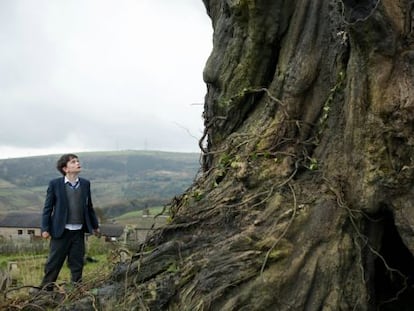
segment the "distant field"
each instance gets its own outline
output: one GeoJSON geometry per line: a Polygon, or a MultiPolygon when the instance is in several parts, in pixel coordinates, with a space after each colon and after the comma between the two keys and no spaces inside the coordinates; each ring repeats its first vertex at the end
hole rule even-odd
{"type": "MultiPolygon", "coordinates": [[[[151,151],[130,151],[89,152],[78,154],[80,158],[83,168],[81,175],[90,180],[94,206],[103,210],[109,219],[125,213],[144,209],[148,206],[164,205],[175,196],[181,194],[192,184],[200,166],[199,160],[200,156],[196,153],[182,153],[151,151]]],[[[60,176],[55,167],[55,162],[60,155],[42,156],[0,160],[0,212],[13,210],[18,211],[41,210],[48,183],[52,179],[60,176]]]]}
{"type": "Polygon", "coordinates": [[[162,215],[160,214],[164,207],[155,207],[149,209],[149,214],[145,215],[142,210],[135,211],[126,213],[118,217],[111,219],[118,224],[135,226],[142,228],[149,228],[152,226],[158,227],[165,224],[169,219],[168,215],[168,211],[164,211],[162,215]]]}
{"type": "MultiPolygon", "coordinates": [[[[138,211],[134,211],[126,213],[118,217],[114,218],[114,220],[123,220],[131,218],[140,217],[142,217],[144,213],[144,211],[142,210],[136,210],[138,211]]],[[[148,209],[149,211],[148,215],[153,216],[158,215],[163,212],[164,207],[160,206],[156,207],[153,207],[148,209]]],[[[165,210],[163,214],[168,216],[168,210],[165,210]]]]}
{"type": "Polygon", "coordinates": [[[9,186],[5,186],[10,183],[2,182],[3,187],[0,187],[0,211],[7,211],[16,210],[16,206],[17,207],[25,206],[25,211],[34,211],[41,210],[43,203],[43,197],[39,194],[34,192],[29,189],[21,188],[14,186],[16,185],[9,186]]]}

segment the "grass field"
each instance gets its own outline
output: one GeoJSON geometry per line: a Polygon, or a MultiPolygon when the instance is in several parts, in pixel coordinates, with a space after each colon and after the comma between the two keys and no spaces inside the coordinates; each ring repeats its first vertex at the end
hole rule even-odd
{"type": "Polygon", "coordinates": [[[131,212],[126,213],[120,216],[113,219],[113,221],[119,224],[137,226],[143,228],[150,228],[155,222],[155,226],[158,227],[165,224],[168,220],[168,212],[166,209],[163,213],[163,209],[162,205],[157,207],[152,207],[148,209],[149,213],[145,216],[143,210],[139,210],[131,212]]]}
{"type": "MultiPolygon", "coordinates": [[[[16,254],[6,255],[0,252],[0,270],[7,271],[12,264],[16,267],[12,273],[14,287],[23,287],[38,286],[42,280],[44,266],[47,259],[48,251],[47,242],[40,249],[45,248],[44,252],[36,253],[27,251],[16,254]]],[[[104,242],[104,241],[93,236],[89,236],[87,242],[87,247],[86,256],[95,260],[92,262],[86,262],[84,269],[84,281],[92,281],[97,278],[104,276],[112,269],[114,259],[111,254],[119,248],[119,245],[104,242]]],[[[163,210],[163,206],[156,206],[148,209],[146,217],[141,210],[127,213],[114,219],[117,223],[127,225],[137,226],[141,228],[149,228],[153,226],[158,227],[164,224],[167,220],[166,214],[156,218],[155,216],[160,214],[163,210]]],[[[57,283],[70,283],[70,271],[65,263],[60,273],[57,283]]]]}
{"type": "MultiPolygon", "coordinates": [[[[47,250],[42,254],[20,254],[8,255],[0,254],[0,270],[7,271],[9,266],[15,266],[9,273],[13,281],[7,285],[5,289],[0,289],[0,292],[4,293],[4,297],[12,300],[19,299],[24,299],[29,293],[30,288],[39,286],[43,277],[43,271],[48,253],[47,250]]],[[[116,261],[116,256],[113,256],[119,245],[104,242],[104,241],[95,237],[89,237],[87,244],[86,260],[84,268],[82,284],[87,287],[93,287],[98,284],[107,277],[112,270],[116,261]]],[[[60,273],[56,285],[63,286],[70,284],[70,271],[65,263],[60,273]]]]}
{"type": "MultiPolygon", "coordinates": [[[[47,258],[47,254],[41,255],[34,255],[26,254],[19,257],[15,256],[8,257],[2,255],[0,261],[7,262],[7,266],[11,263],[16,263],[17,269],[12,272],[13,282],[12,286],[16,287],[29,286],[38,286],[41,282],[43,275],[43,269],[47,258]]],[[[87,262],[84,267],[84,277],[85,281],[90,281],[98,275],[105,275],[108,271],[108,255],[103,254],[92,257],[97,262],[87,262]]],[[[57,283],[62,284],[70,283],[70,272],[68,266],[64,265],[60,273],[57,283]]]]}
{"type": "MultiPolygon", "coordinates": [[[[138,211],[134,211],[126,213],[120,216],[115,218],[114,220],[123,220],[132,218],[141,217],[143,216],[144,212],[143,210],[136,210],[138,211]]],[[[162,206],[158,206],[156,207],[152,207],[148,209],[148,215],[149,215],[153,216],[158,215],[163,212],[164,207],[162,206]]],[[[164,215],[168,215],[168,213],[166,209],[163,214],[164,215]]]]}

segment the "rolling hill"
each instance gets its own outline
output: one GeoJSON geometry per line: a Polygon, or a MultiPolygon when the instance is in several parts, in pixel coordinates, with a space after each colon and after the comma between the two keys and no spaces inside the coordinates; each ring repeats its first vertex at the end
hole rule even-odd
{"type": "MultiPolygon", "coordinates": [[[[199,168],[199,153],[181,153],[150,151],[111,151],[109,152],[94,152],[78,153],[83,168],[81,176],[90,180],[92,184],[92,193],[95,206],[102,210],[107,217],[114,217],[130,211],[162,205],[169,201],[173,197],[183,192],[193,181],[199,168]]],[[[44,198],[49,180],[61,175],[55,168],[56,161],[60,155],[40,156],[0,160],[0,212],[15,211],[41,211],[44,198]]]]}

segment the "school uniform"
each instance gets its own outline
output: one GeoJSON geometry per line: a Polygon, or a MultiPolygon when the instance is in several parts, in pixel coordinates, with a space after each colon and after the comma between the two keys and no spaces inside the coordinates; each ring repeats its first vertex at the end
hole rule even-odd
{"type": "Polygon", "coordinates": [[[55,283],[66,258],[71,272],[71,281],[76,283],[81,281],[84,262],[85,246],[84,233],[90,233],[99,228],[98,220],[93,207],[90,188],[90,182],[86,179],[79,177],[73,185],[66,177],[62,177],[50,181],[47,191],[42,217],[41,232],[49,232],[51,238],[49,255],[45,267],[45,274],[41,286],[47,286],[47,289],[53,289],[51,283],[55,283]]]}

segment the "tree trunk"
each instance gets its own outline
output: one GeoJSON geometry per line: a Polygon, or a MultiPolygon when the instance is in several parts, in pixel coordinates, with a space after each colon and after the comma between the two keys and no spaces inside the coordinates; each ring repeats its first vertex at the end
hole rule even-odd
{"type": "Polygon", "coordinates": [[[131,265],[113,274],[125,288],[125,305],[157,310],[411,310],[413,305],[414,249],[414,102],[414,2],[410,0],[342,0],[204,0],[214,31],[214,47],[203,73],[208,89],[205,101],[205,134],[201,143],[203,151],[203,171],[189,190],[171,203],[172,222],[145,244],[146,252],[138,252],[131,265]]]}

